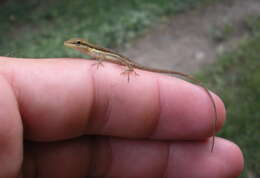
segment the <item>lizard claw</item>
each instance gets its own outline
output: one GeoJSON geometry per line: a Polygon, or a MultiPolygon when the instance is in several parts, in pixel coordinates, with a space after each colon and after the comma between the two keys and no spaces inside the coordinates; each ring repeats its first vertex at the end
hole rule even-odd
{"type": "Polygon", "coordinates": [[[105,66],[103,65],[102,61],[98,61],[94,63],[93,62],[92,66],[97,66],[97,68],[98,70],[100,66],[103,67],[105,66]]]}

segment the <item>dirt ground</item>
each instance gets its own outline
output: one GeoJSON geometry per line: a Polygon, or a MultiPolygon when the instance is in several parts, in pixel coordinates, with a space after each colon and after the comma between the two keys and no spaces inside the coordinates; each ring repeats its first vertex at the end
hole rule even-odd
{"type": "Polygon", "coordinates": [[[202,70],[204,66],[212,63],[216,60],[216,56],[237,46],[241,40],[247,36],[247,31],[244,24],[247,18],[253,15],[260,15],[260,0],[230,0],[228,1],[222,1],[206,7],[193,10],[187,13],[170,18],[166,23],[160,24],[153,28],[142,37],[125,50],[123,54],[127,55],[139,63],[158,68],[168,69],[188,73],[194,73],[202,70]]]}

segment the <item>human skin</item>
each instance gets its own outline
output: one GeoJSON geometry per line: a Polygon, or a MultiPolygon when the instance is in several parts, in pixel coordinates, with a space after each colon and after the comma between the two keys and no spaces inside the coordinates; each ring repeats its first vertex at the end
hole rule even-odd
{"type": "MultiPolygon", "coordinates": [[[[214,115],[209,98],[205,91],[200,87],[174,77],[137,70],[138,76],[132,75],[129,83],[126,76],[120,75],[124,68],[118,65],[107,63],[98,69],[93,65],[95,61],[79,59],[21,59],[0,57],[0,178],[32,177],[43,178],[65,178],[69,177],[78,178],[89,176],[111,177],[174,178],[190,177],[199,178],[229,178],[238,177],[243,168],[243,156],[238,146],[227,140],[217,137],[213,152],[210,152],[212,141],[212,122],[214,115]]],[[[217,130],[222,128],[225,118],[225,110],[224,105],[220,98],[214,95],[218,115],[217,130]]]]}

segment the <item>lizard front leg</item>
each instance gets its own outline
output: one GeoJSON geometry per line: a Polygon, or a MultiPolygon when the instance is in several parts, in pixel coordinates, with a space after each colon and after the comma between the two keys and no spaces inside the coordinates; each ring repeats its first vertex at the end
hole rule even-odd
{"type": "Polygon", "coordinates": [[[130,82],[130,76],[133,72],[135,76],[136,76],[140,75],[135,71],[133,66],[130,64],[128,64],[126,65],[127,69],[120,74],[123,75],[127,75],[128,82],[130,82]]]}
{"type": "Polygon", "coordinates": [[[97,61],[91,65],[93,66],[97,66],[97,69],[99,69],[99,66],[104,67],[103,62],[105,60],[105,56],[104,55],[100,55],[94,59],[97,61]]]}

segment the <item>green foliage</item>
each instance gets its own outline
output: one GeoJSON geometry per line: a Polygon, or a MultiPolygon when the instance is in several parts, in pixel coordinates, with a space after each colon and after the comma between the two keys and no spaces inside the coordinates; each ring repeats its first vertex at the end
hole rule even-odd
{"type": "Polygon", "coordinates": [[[232,25],[232,24],[227,23],[225,24],[221,27],[219,27],[215,26],[210,28],[209,31],[211,38],[216,42],[222,42],[227,40],[231,35],[234,31],[235,30],[233,26],[232,25]]]}
{"type": "Polygon", "coordinates": [[[250,31],[251,32],[254,34],[255,33],[259,33],[260,29],[260,15],[256,16],[257,15],[253,15],[249,16],[244,19],[244,23],[245,25],[250,31]]]}
{"type": "Polygon", "coordinates": [[[9,55],[19,57],[53,57],[80,56],[78,53],[70,52],[63,47],[63,41],[73,37],[79,37],[88,39],[93,42],[108,47],[113,48],[125,45],[128,41],[134,38],[144,31],[149,26],[153,25],[159,19],[166,15],[172,15],[184,10],[213,0],[148,0],[130,0],[126,1],[108,0],[86,0],[42,1],[38,1],[29,0],[25,1],[11,1],[0,7],[1,14],[0,19],[1,26],[0,31],[1,36],[0,41],[0,55],[9,55]]]}

